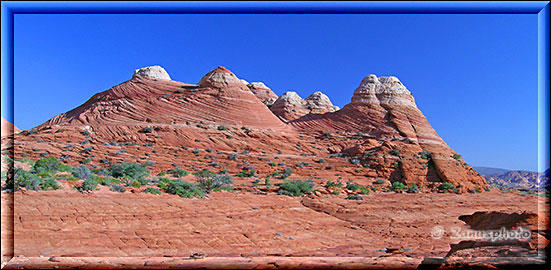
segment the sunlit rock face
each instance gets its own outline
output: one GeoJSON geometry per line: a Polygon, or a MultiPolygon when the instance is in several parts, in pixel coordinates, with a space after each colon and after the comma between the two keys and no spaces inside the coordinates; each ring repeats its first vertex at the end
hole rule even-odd
{"type": "Polygon", "coordinates": [[[250,83],[247,83],[247,87],[266,105],[269,107],[272,106],[277,99],[278,97],[273,91],[262,82],[254,82],[250,83]]]}
{"type": "Polygon", "coordinates": [[[324,94],[318,91],[303,99],[294,91],[290,91],[285,93],[275,101],[271,108],[273,113],[285,121],[292,121],[308,114],[322,114],[339,110],[338,106],[334,106],[328,97],[324,94]]]}
{"type": "Polygon", "coordinates": [[[152,79],[156,79],[171,80],[170,76],[169,75],[165,69],[160,66],[156,65],[154,66],[149,66],[138,69],[136,69],[133,75],[133,78],[138,77],[148,78],[152,79]]]}

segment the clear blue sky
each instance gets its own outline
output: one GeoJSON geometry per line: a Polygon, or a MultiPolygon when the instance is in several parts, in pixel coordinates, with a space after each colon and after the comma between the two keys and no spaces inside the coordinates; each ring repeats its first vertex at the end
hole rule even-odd
{"type": "Polygon", "coordinates": [[[134,69],[150,65],[162,65],[176,81],[195,83],[206,73],[220,65],[232,70],[238,77],[251,81],[263,81],[279,95],[289,90],[297,91],[302,98],[319,89],[340,107],[346,105],[363,77],[371,73],[381,76],[396,75],[413,94],[419,107],[440,136],[472,165],[514,169],[537,170],[537,15],[151,15],[19,15],[15,15],[15,124],[22,129],[32,128],[57,115],[80,105],[94,94],[131,78],[134,69]]]}

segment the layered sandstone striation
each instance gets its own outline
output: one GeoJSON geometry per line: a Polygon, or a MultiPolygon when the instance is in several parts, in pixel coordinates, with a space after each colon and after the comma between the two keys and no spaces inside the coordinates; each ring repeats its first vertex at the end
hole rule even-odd
{"type": "Polygon", "coordinates": [[[356,139],[342,142],[336,142],[331,151],[344,153],[359,160],[366,166],[376,169],[378,176],[388,178],[392,181],[399,181],[409,185],[414,183],[419,186],[434,185],[435,183],[448,182],[464,190],[476,189],[486,185],[485,180],[441,139],[418,108],[410,91],[395,77],[378,77],[374,75],[369,75],[363,79],[358,87],[354,92],[351,102],[339,111],[318,115],[308,114],[289,123],[296,128],[303,131],[334,132],[348,136],[354,134],[356,139]]]}
{"type": "Polygon", "coordinates": [[[269,107],[273,105],[274,103],[278,98],[278,96],[268,87],[262,82],[254,82],[250,83],[246,83],[249,88],[263,103],[269,107]]]}
{"type": "Polygon", "coordinates": [[[266,101],[275,96],[264,83],[245,83],[225,67],[219,67],[209,72],[195,85],[169,80],[170,76],[157,76],[163,69],[147,67],[143,72],[137,71],[132,79],[95,95],[82,105],[66,113],[57,116],[37,127],[37,133],[22,132],[16,145],[19,153],[34,159],[47,155],[72,157],[67,162],[77,165],[80,159],[93,158],[93,163],[108,160],[112,163],[127,161],[136,162],[146,158],[156,163],[155,172],[169,168],[181,160],[187,160],[178,166],[191,170],[212,168],[212,164],[238,173],[246,164],[253,165],[261,177],[290,166],[297,176],[320,179],[320,181],[347,179],[369,185],[377,179],[387,180],[389,185],[394,182],[401,182],[408,186],[414,184],[435,191],[445,181],[457,186],[456,192],[483,191],[487,185],[484,179],[441,139],[418,108],[410,91],[395,77],[379,77],[372,75],[365,77],[354,92],[351,102],[339,110],[322,92],[316,92],[303,100],[296,92],[288,92],[281,96],[268,108],[266,101]],[[214,151],[220,156],[216,159],[211,157],[210,163],[202,159],[196,159],[190,151],[176,153],[182,148],[214,151]],[[219,157],[243,151],[250,152],[251,156],[242,156],[239,163],[219,157]],[[148,149],[138,145],[153,145],[164,147],[151,155],[148,149]],[[90,141],[93,150],[84,151],[89,145],[74,142],[90,141]],[[286,159],[281,162],[273,162],[282,155],[286,159]],[[74,146],[74,150],[66,151],[67,144],[74,146]],[[124,150],[124,154],[113,154],[124,150]]]}

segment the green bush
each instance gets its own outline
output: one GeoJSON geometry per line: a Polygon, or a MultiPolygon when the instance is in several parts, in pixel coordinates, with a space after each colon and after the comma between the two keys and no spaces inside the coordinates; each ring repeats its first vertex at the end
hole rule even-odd
{"type": "Polygon", "coordinates": [[[77,186],[76,189],[81,192],[90,192],[96,189],[98,185],[98,182],[92,179],[87,179],[80,185],[82,186],[77,186]]]}
{"type": "Polygon", "coordinates": [[[140,131],[143,133],[149,133],[153,132],[153,128],[149,127],[145,127],[140,131]]]}
{"type": "Polygon", "coordinates": [[[345,198],[347,200],[363,200],[363,197],[361,195],[357,194],[352,194],[354,195],[350,195],[345,198]]]}
{"type": "Polygon", "coordinates": [[[404,190],[406,187],[404,183],[400,182],[393,182],[392,185],[393,190],[404,190]]]}
{"type": "Polygon", "coordinates": [[[395,156],[400,156],[400,152],[396,149],[393,149],[388,153],[395,156]]]}
{"type": "Polygon", "coordinates": [[[38,173],[47,171],[52,172],[57,172],[60,166],[60,162],[54,157],[47,157],[49,158],[45,158],[37,160],[33,166],[33,171],[34,171],[38,173]]]}
{"type": "Polygon", "coordinates": [[[20,190],[22,187],[27,189],[28,190],[40,190],[40,179],[35,175],[18,167],[14,169],[14,183],[6,183],[6,188],[11,188],[13,184],[14,191],[15,190],[20,190]]]}
{"type": "Polygon", "coordinates": [[[243,171],[239,172],[236,176],[244,178],[252,177],[255,176],[256,172],[254,169],[244,169],[243,171]]]}
{"type": "Polygon", "coordinates": [[[377,179],[374,183],[375,184],[384,184],[385,182],[385,181],[381,179],[377,179]]]}
{"type": "Polygon", "coordinates": [[[212,191],[219,191],[223,189],[230,189],[233,181],[230,175],[224,174],[216,174],[213,172],[206,170],[195,173],[195,175],[197,178],[197,185],[204,191],[208,193],[212,191]]]}
{"type": "Polygon", "coordinates": [[[111,176],[116,177],[120,177],[140,180],[144,178],[145,176],[149,175],[147,168],[142,165],[138,163],[128,163],[124,162],[120,164],[112,166],[109,169],[111,176]]]}
{"type": "Polygon", "coordinates": [[[115,184],[116,185],[112,185],[109,190],[113,192],[117,192],[122,193],[126,192],[126,191],[125,187],[121,185],[115,184]]]}
{"type": "Polygon", "coordinates": [[[408,187],[408,192],[411,193],[415,193],[419,192],[419,190],[418,186],[414,183],[408,187]]]}
{"type": "Polygon", "coordinates": [[[356,190],[360,189],[360,185],[356,183],[352,182],[348,182],[346,186],[347,189],[352,191],[356,191],[356,190]]]}
{"type": "Polygon", "coordinates": [[[363,187],[363,186],[359,188],[361,194],[366,195],[370,194],[370,189],[366,188],[368,187],[363,187]]]}
{"type": "Polygon", "coordinates": [[[461,155],[457,153],[454,153],[452,157],[457,160],[460,160],[461,159],[461,155]]]}
{"type": "Polygon", "coordinates": [[[204,194],[199,187],[192,183],[189,183],[184,181],[180,179],[177,180],[173,181],[172,181],[167,184],[166,192],[170,194],[174,194],[183,197],[187,198],[198,197],[200,198],[204,196],[204,194]]]}
{"type": "Polygon", "coordinates": [[[450,189],[455,190],[456,188],[456,186],[452,184],[447,182],[443,182],[438,188],[440,190],[448,190],[450,189]]]}
{"type": "Polygon", "coordinates": [[[175,177],[180,177],[188,175],[190,173],[186,170],[181,168],[174,168],[176,169],[171,169],[166,172],[168,173],[175,177]]]}
{"type": "Polygon", "coordinates": [[[86,167],[86,166],[82,165],[78,168],[73,168],[72,173],[73,176],[78,178],[81,179],[87,179],[91,177],[92,175],[91,171],[86,167]]]}
{"type": "Polygon", "coordinates": [[[142,191],[144,193],[148,193],[156,195],[161,195],[162,192],[158,189],[149,187],[142,191]]]}
{"type": "Polygon", "coordinates": [[[331,180],[328,180],[325,185],[324,187],[326,188],[335,187],[342,188],[342,183],[338,182],[335,182],[331,180]]]}
{"type": "Polygon", "coordinates": [[[311,180],[307,180],[305,181],[301,180],[297,180],[291,181],[285,180],[283,183],[279,184],[279,187],[278,194],[283,195],[292,196],[299,197],[297,196],[302,196],[305,194],[310,194],[314,185],[311,180]]]}
{"type": "Polygon", "coordinates": [[[42,179],[39,185],[42,190],[46,190],[50,189],[55,190],[60,189],[60,187],[57,182],[54,178],[48,178],[50,177],[42,179]]]}

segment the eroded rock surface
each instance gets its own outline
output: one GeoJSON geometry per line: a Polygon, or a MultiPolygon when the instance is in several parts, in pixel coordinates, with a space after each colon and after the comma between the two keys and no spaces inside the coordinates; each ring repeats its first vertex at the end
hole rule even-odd
{"type": "Polygon", "coordinates": [[[145,67],[138,69],[135,70],[133,77],[143,77],[152,79],[156,79],[171,80],[170,76],[169,75],[163,67],[156,65],[155,66],[151,66],[145,67]]]}

